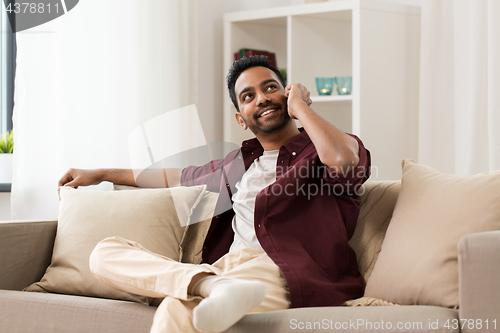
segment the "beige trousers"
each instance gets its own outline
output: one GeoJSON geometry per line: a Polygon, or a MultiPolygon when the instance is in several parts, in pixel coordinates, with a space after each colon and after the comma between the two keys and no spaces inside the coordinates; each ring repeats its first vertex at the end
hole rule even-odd
{"type": "Polygon", "coordinates": [[[265,285],[266,291],[265,298],[261,305],[254,309],[249,313],[257,313],[290,308],[290,299],[283,274],[279,268],[267,255],[263,250],[248,248],[228,253],[212,265],[204,264],[198,265],[181,263],[147,250],[137,243],[117,237],[111,237],[100,242],[90,256],[90,268],[92,272],[100,281],[113,288],[133,294],[164,299],[156,312],[151,330],[152,333],[167,332],[199,332],[193,327],[192,310],[202,299],[201,297],[188,295],[188,288],[193,277],[201,273],[208,273],[235,278],[260,281],[265,285]]]}

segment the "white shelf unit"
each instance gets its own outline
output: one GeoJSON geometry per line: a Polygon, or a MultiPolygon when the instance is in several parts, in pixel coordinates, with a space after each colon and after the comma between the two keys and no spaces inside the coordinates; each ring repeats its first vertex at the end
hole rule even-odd
{"type": "MultiPolygon", "coordinates": [[[[263,49],[276,53],[278,67],[287,69],[288,83],[300,82],[310,90],[313,102],[311,107],[324,118],[342,130],[358,135],[372,154],[372,179],[385,180],[401,178],[401,160],[407,157],[416,158],[417,153],[420,34],[420,8],[411,6],[365,0],[351,0],[317,3],[225,14],[224,19],[224,76],[233,61],[234,53],[241,48],[263,49]],[[353,76],[353,90],[351,95],[338,96],[335,91],[331,96],[319,96],[316,88],[315,77],[353,76]]],[[[235,110],[224,88],[224,140],[240,145],[243,140],[253,137],[251,132],[242,130],[235,120],[235,110]]]]}

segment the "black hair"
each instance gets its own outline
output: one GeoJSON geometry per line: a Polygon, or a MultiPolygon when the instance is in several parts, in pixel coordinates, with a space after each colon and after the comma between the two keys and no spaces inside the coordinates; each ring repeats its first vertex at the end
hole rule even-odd
{"type": "Polygon", "coordinates": [[[234,62],[229,71],[226,80],[230,98],[239,113],[239,109],[235,91],[235,84],[239,76],[246,70],[252,67],[265,67],[273,71],[277,76],[284,88],[286,85],[285,81],[280,72],[277,68],[270,65],[267,57],[262,55],[255,56],[251,56],[246,58],[242,58],[234,62]]]}

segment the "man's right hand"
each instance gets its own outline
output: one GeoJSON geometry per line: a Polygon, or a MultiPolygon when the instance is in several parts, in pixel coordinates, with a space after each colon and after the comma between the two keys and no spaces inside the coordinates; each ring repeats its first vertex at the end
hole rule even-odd
{"type": "Polygon", "coordinates": [[[102,170],[91,170],[73,169],[69,169],[59,181],[59,186],[66,186],[77,187],[82,186],[97,185],[103,181],[102,176],[103,173],[102,170]]]}

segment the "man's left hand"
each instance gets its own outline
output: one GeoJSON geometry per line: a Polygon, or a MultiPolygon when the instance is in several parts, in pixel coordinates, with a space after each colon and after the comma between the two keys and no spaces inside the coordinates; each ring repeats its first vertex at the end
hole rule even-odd
{"type": "Polygon", "coordinates": [[[313,103],[310,97],[310,93],[306,87],[299,83],[295,83],[297,84],[292,84],[285,87],[285,95],[288,99],[287,104],[288,108],[288,112],[291,118],[298,119],[294,112],[299,103],[306,103],[307,106],[309,106],[313,103]]]}

